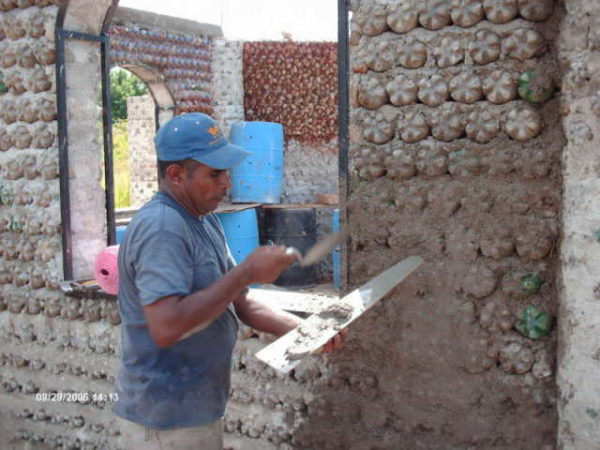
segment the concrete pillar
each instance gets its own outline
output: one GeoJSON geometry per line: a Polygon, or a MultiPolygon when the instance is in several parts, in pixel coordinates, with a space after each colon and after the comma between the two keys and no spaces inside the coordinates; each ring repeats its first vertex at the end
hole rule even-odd
{"type": "Polygon", "coordinates": [[[564,201],[563,206],[563,240],[561,250],[561,260],[563,287],[561,299],[559,352],[557,381],[560,395],[558,403],[559,415],[558,444],[560,449],[600,449],[600,223],[600,91],[600,8],[597,2],[586,0],[575,0],[567,3],[567,13],[563,19],[560,38],[557,43],[564,69],[562,89],[563,94],[563,125],[568,141],[563,154],[564,201]]]}
{"type": "MultiPolygon", "coordinates": [[[[76,279],[92,278],[94,260],[99,251],[106,246],[106,219],[104,190],[101,185],[102,169],[101,157],[103,149],[101,140],[102,132],[102,112],[98,102],[98,94],[101,82],[100,47],[96,42],[68,39],[66,43],[66,61],[67,105],[71,222],[73,242],[72,246],[73,276],[76,279]]],[[[64,24],[64,29],[99,35],[107,11],[111,4],[109,0],[72,0],[68,3],[64,24]]]]}
{"type": "Polygon", "coordinates": [[[216,38],[213,42],[214,45],[211,66],[213,74],[213,99],[214,115],[215,119],[219,121],[224,134],[228,136],[232,124],[244,120],[244,107],[243,66],[242,54],[243,48],[243,42],[237,41],[228,41],[223,38],[216,38]]]}

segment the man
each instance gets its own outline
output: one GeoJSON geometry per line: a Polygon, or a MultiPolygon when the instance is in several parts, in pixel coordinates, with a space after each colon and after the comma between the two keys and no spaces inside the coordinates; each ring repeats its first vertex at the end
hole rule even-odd
{"type": "MultiPolygon", "coordinates": [[[[231,358],[238,328],[238,318],[253,328],[279,336],[294,328],[299,322],[295,316],[272,308],[247,296],[249,284],[273,282],[296,258],[280,246],[259,247],[237,267],[228,249],[223,231],[213,211],[231,187],[227,170],[240,162],[250,153],[229,143],[223,136],[214,120],[205,114],[191,113],[178,116],[161,127],[155,139],[162,188],[132,219],[119,250],[119,306],[122,319],[121,366],[116,382],[117,401],[112,409],[119,419],[124,447],[128,449],[198,449],[209,450],[222,448],[222,420],[229,391],[231,358]]],[[[326,346],[325,352],[339,347],[342,339],[338,336],[326,346]]]]}

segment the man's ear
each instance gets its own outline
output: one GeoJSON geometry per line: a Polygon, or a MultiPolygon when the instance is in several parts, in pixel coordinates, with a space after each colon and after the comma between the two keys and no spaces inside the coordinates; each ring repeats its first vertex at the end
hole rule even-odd
{"type": "Polygon", "coordinates": [[[184,174],[184,170],[182,166],[178,164],[172,164],[167,167],[165,175],[166,180],[174,184],[180,184],[183,179],[184,174]]]}

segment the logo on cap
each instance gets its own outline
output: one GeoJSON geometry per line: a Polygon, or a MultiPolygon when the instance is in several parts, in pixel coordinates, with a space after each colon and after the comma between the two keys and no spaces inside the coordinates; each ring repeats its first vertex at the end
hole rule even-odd
{"type": "Polygon", "coordinates": [[[213,137],[213,141],[221,136],[221,132],[219,128],[216,126],[212,126],[207,129],[207,132],[213,137]]]}

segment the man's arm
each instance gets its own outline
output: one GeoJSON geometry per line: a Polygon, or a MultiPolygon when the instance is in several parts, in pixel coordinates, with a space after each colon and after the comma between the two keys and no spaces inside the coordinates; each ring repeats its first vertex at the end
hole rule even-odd
{"type": "Polygon", "coordinates": [[[250,327],[260,331],[272,334],[278,337],[283,335],[300,324],[301,320],[296,316],[281,310],[275,309],[264,303],[245,294],[239,296],[235,301],[236,312],[241,321],[250,327]]]}
{"type": "Polygon", "coordinates": [[[190,330],[200,325],[211,322],[221,315],[230,303],[237,299],[247,286],[254,283],[269,283],[273,281],[295,260],[295,256],[286,254],[284,247],[276,246],[258,247],[242,264],[228,272],[207,288],[195,292],[186,296],[175,295],[162,298],[143,308],[151,336],[157,345],[162,348],[168,347],[176,342],[190,330]]]}
{"type": "MultiPolygon", "coordinates": [[[[265,303],[247,296],[248,295],[240,295],[234,303],[238,317],[247,325],[256,330],[272,334],[279,337],[296,327],[303,321],[296,316],[281,310],[274,309],[265,303]]],[[[323,353],[328,353],[341,348],[347,335],[347,330],[342,330],[321,348],[323,353]]]]}

